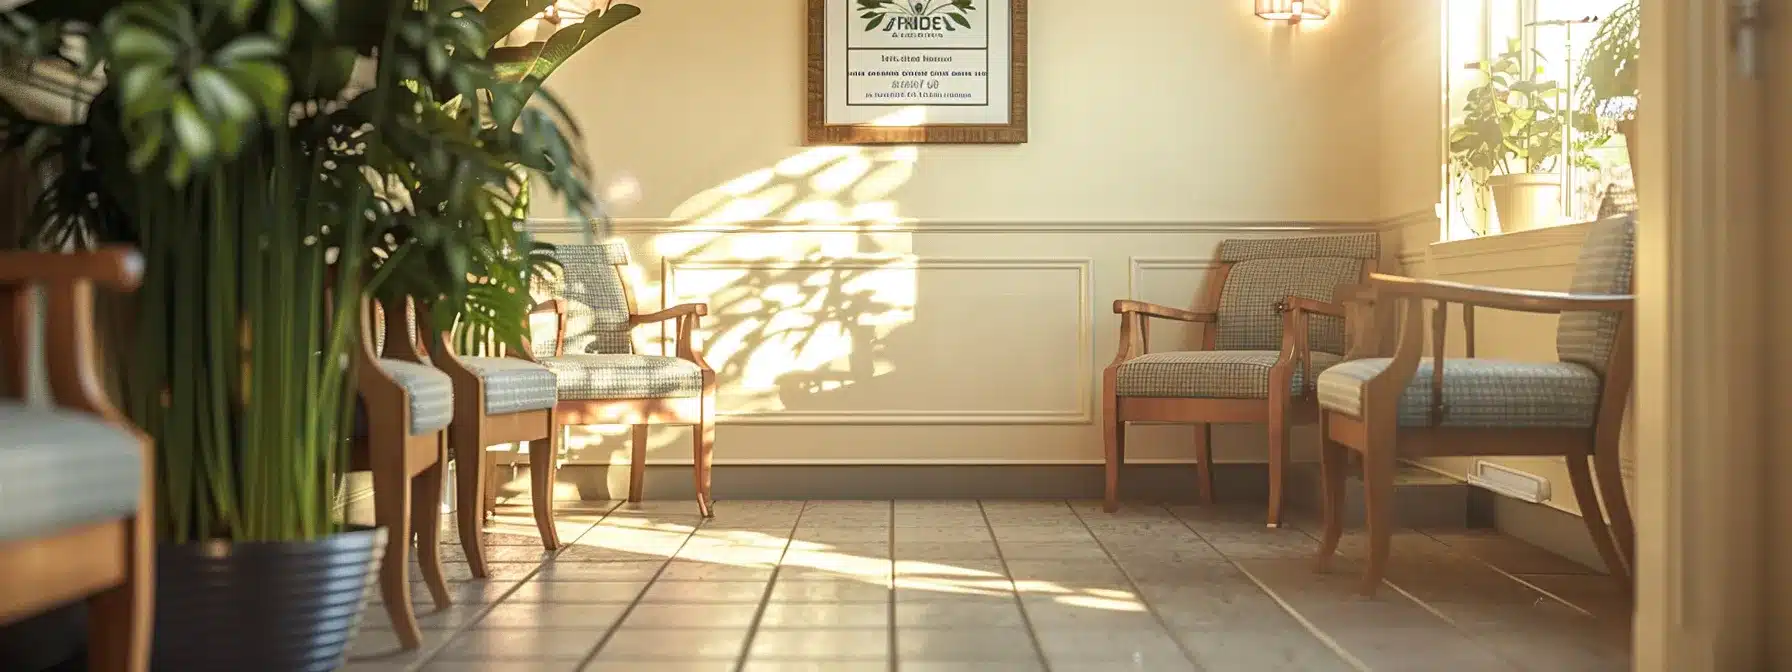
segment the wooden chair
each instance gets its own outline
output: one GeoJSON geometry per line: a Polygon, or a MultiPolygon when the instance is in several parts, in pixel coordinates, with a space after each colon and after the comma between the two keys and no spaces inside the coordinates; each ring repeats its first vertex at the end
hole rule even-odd
{"type": "MultiPolygon", "coordinates": [[[[1399,309],[1398,345],[1392,358],[1363,358],[1358,351],[1318,376],[1323,451],[1324,531],[1317,566],[1323,572],[1341,540],[1345,463],[1351,450],[1362,454],[1370,554],[1361,589],[1373,595],[1385,574],[1392,531],[1393,476],[1397,460],[1443,456],[1564,456],[1584,522],[1611,574],[1628,588],[1635,533],[1619,469],[1619,432],[1632,381],[1633,302],[1630,292],[1634,262],[1634,223],[1628,215],[1592,223],[1569,293],[1520,291],[1382,275],[1372,277],[1367,295],[1382,325],[1399,309]],[[1531,363],[1474,358],[1472,310],[1476,307],[1560,315],[1557,362],[1531,363]],[[1442,358],[1449,303],[1461,304],[1469,337],[1467,358],[1442,358]],[[1424,359],[1424,301],[1438,303],[1432,314],[1432,357],[1424,359]],[[1596,463],[1601,488],[1596,492],[1588,461],[1596,463]],[[1617,539],[1601,513],[1601,494],[1617,539]]],[[[1374,347],[1373,339],[1361,339],[1358,346],[1365,352],[1374,347]]]]}
{"type": "MultiPolygon", "coordinates": [[[[532,488],[534,512],[544,547],[550,550],[560,548],[552,516],[552,482],[539,480],[552,474],[553,461],[559,452],[559,432],[555,431],[556,375],[536,362],[529,351],[507,352],[501,357],[462,357],[454,352],[450,333],[443,332],[429,342],[433,361],[453,380],[454,416],[448,431],[448,441],[456,466],[456,508],[459,537],[474,576],[487,577],[483,525],[487,504],[488,481],[491,465],[485,448],[498,443],[529,442],[532,475],[539,475],[532,488]]],[[[429,323],[426,314],[419,321],[429,323]]]]}
{"type": "Polygon", "coordinates": [[[97,671],[147,670],[153,614],[154,582],[154,460],[151,440],[129,423],[106,397],[99,372],[93,326],[94,284],[125,292],[138,286],[143,262],[134,252],[106,250],[74,254],[0,253],[0,578],[0,625],[9,624],[84,596],[88,607],[88,666],[97,671]],[[45,291],[43,345],[53,408],[39,408],[25,405],[33,315],[31,295],[40,287],[45,291]]]}
{"type": "Polygon", "coordinates": [[[1103,426],[1106,454],[1106,511],[1118,510],[1119,470],[1124,461],[1127,421],[1194,423],[1200,497],[1212,503],[1211,428],[1212,423],[1266,423],[1268,427],[1270,483],[1268,525],[1275,528],[1281,521],[1290,424],[1311,421],[1317,412],[1307,391],[1315,373],[1341,360],[1345,347],[1344,308],[1331,302],[1337,287],[1359,282],[1374,270],[1380,251],[1376,233],[1354,235],[1223,241],[1219,251],[1219,265],[1208,275],[1206,311],[1193,311],[1128,300],[1116,300],[1113,310],[1121,316],[1120,350],[1103,375],[1103,426]],[[1202,349],[1193,351],[1149,352],[1149,317],[1205,324],[1202,349]]]}
{"type": "Polygon", "coordinates": [[[451,605],[440,557],[440,514],[444,468],[447,463],[447,430],[454,416],[453,385],[448,375],[432,367],[430,358],[411,335],[418,334],[416,314],[397,301],[378,309],[364,298],[360,346],[356,350],[360,401],[350,455],[350,469],[372,471],[376,524],[388,529],[387,546],[380,571],[381,598],[403,649],[415,649],[421,645],[421,633],[415,617],[407,574],[412,540],[415,535],[421,572],[437,609],[451,605]]]}
{"type": "MultiPolygon", "coordinates": [[[[535,331],[532,340],[535,358],[557,375],[559,400],[554,415],[556,436],[567,425],[632,425],[629,501],[638,503],[642,496],[649,424],[686,424],[694,426],[693,446],[695,481],[699,514],[712,516],[710,489],[715,427],[716,374],[702,357],[695,335],[700,318],[708,313],[706,304],[683,304],[649,314],[640,314],[623,275],[628,259],[626,246],[620,241],[591,245],[560,245],[555,248],[564,269],[557,286],[549,290],[556,296],[537,305],[537,311],[555,314],[554,329],[535,331]],[[630,333],[636,326],[674,321],[676,332],[675,356],[658,356],[635,353],[630,333]]],[[[538,491],[553,483],[551,472],[543,474],[532,466],[532,486],[538,491]]]]}

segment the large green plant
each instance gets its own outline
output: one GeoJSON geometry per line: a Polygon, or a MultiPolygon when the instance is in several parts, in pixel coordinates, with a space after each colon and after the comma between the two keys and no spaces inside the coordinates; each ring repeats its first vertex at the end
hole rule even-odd
{"type": "Polygon", "coordinates": [[[1577,80],[1577,106],[1582,117],[1595,124],[1601,119],[1621,120],[1633,118],[1639,87],[1640,6],[1636,0],[1630,0],[1606,16],[1585,50],[1577,80]]]}
{"type": "Polygon", "coordinates": [[[63,58],[93,72],[103,65],[107,83],[78,124],[41,124],[6,108],[5,143],[54,175],[34,213],[36,244],[55,246],[119,242],[140,246],[147,264],[144,286],[132,299],[127,340],[113,350],[126,369],[121,394],[129,415],[156,439],[160,528],[170,541],[310,539],[336,530],[333,502],[354,411],[361,296],[403,292],[431,306],[440,325],[474,314],[518,324],[530,305],[526,292],[511,291],[542,253],[512,216],[522,176],[531,176],[564,195],[573,213],[593,210],[583,171],[556,106],[527,107],[529,88],[499,77],[488,61],[485,18],[469,5],[407,0],[132,0],[35,2],[0,16],[0,54],[13,62],[63,58]],[[469,270],[498,259],[515,275],[479,278],[469,270]]]}

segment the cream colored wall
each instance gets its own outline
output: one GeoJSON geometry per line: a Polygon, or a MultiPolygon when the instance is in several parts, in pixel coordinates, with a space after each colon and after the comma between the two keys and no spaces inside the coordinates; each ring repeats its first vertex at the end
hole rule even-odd
{"type": "MultiPolygon", "coordinates": [[[[681,301],[709,301],[714,314],[704,325],[709,360],[722,374],[718,463],[1100,463],[1098,375],[1115,353],[1117,325],[1110,302],[1125,296],[1191,307],[1224,238],[1362,231],[1378,218],[1376,28],[1370,1],[1344,2],[1332,22],[1295,31],[1255,19],[1248,4],[1142,0],[1122,3],[1030,3],[1030,142],[1020,146],[803,148],[803,2],[703,3],[642,0],[643,17],[608,35],[555,74],[551,86],[585,129],[601,190],[612,200],[615,228],[635,253],[644,309],[681,301]]],[[[1192,454],[1187,428],[1148,425],[1133,429],[1130,462],[1185,462],[1192,454]]],[[[591,427],[572,436],[574,462],[626,461],[623,428],[591,427]]],[[[1261,461],[1265,441],[1260,427],[1223,427],[1217,431],[1217,459],[1261,461]]],[[[655,429],[651,460],[688,463],[688,432],[655,429]]],[[[548,240],[575,243],[582,235],[550,206],[536,212],[548,240]]],[[[1196,344],[1197,332],[1159,324],[1154,350],[1196,344]]],[[[1311,428],[1297,434],[1303,454],[1311,456],[1311,428]]]]}
{"type": "MultiPolygon", "coordinates": [[[[1081,222],[1268,222],[1363,221],[1374,217],[1375,127],[1374,17],[1370,1],[1341,2],[1337,16],[1322,27],[1294,31],[1255,18],[1248,2],[1133,1],[1112,3],[1032,2],[1029,15],[1030,143],[1016,146],[932,146],[919,149],[902,175],[890,175],[890,192],[862,198],[798,188],[791,198],[887,202],[899,217],[920,221],[1081,222]]],[[[687,219],[713,214],[712,190],[801,153],[805,64],[805,1],[685,2],[638,0],[644,14],[583,50],[549,84],[590,132],[588,146],[601,180],[634,179],[641,185],[637,202],[617,204],[616,216],[687,219]]],[[[772,207],[740,216],[782,218],[789,208],[772,207]]]]}

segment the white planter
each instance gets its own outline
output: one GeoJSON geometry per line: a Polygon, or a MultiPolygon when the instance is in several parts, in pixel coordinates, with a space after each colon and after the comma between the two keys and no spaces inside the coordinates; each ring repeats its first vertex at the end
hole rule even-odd
{"type": "Polygon", "coordinates": [[[1553,173],[1531,173],[1525,174],[1502,175],[1489,177],[1486,182],[1492,197],[1501,232],[1506,233],[1553,226],[1559,221],[1561,209],[1560,190],[1560,176],[1553,173]]]}

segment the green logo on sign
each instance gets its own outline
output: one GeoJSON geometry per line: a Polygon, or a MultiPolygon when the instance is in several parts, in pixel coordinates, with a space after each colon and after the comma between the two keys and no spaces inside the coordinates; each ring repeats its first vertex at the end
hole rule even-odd
{"type": "Polygon", "coordinates": [[[858,7],[862,12],[859,18],[869,20],[864,29],[867,33],[882,28],[884,32],[907,31],[956,31],[959,27],[970,28],[972,24],[966,13],[975,11],[974,0],[857,0],[858,7]]]}

